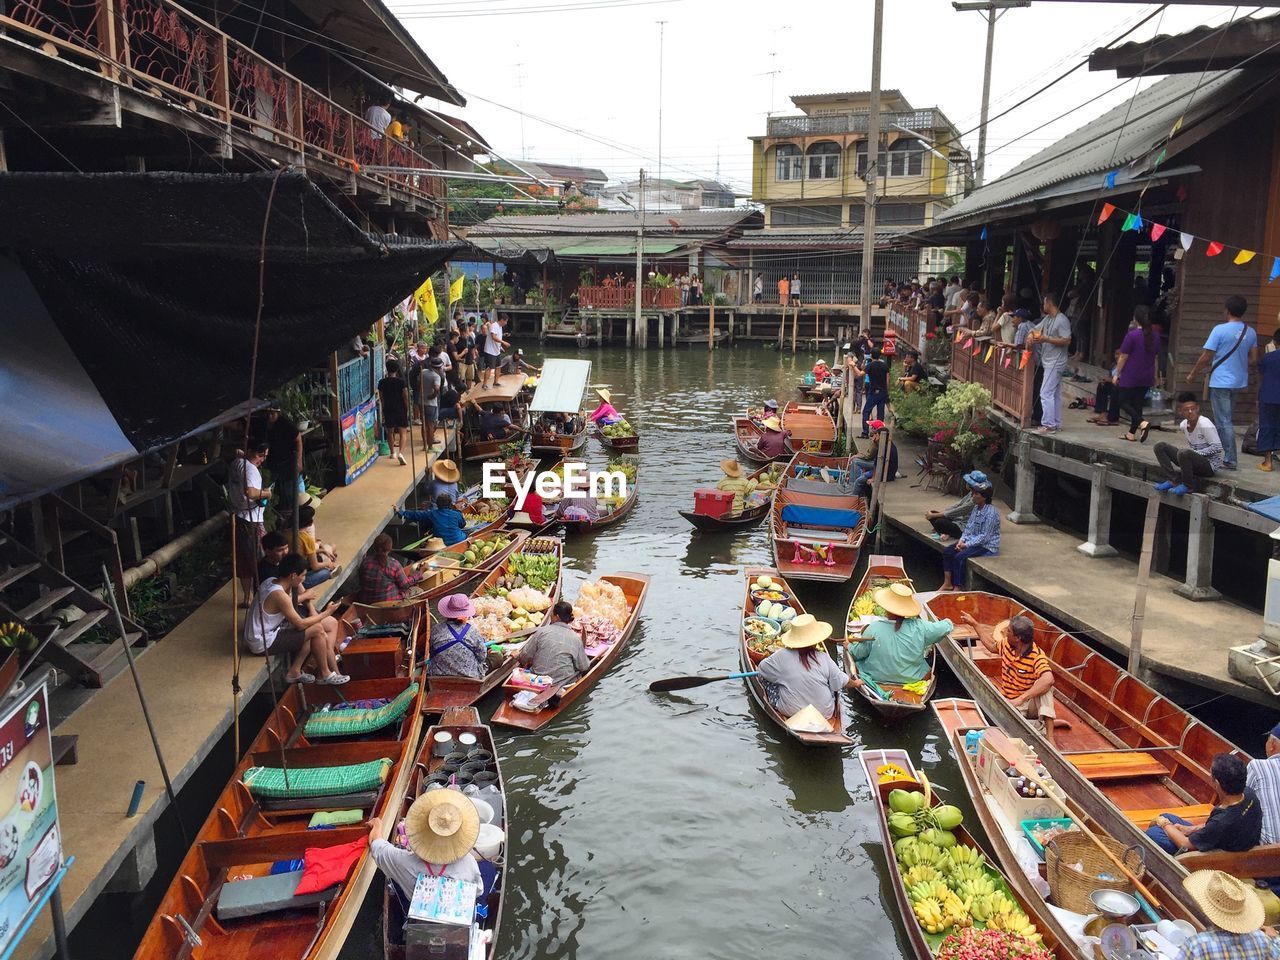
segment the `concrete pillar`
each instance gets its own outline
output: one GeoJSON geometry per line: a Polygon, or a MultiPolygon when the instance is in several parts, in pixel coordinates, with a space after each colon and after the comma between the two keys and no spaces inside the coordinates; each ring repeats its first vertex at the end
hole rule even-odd
{"type": "Polygon", "coordinates": [[[665,346],[664,342],[665,314],[659,313],[656,318],[657,322],[657,345],[660,350],[665,346]]]}
{"type": "Polygon", "coordinates": [[[624,321],[624,325],[626,333],[626,345],[630,348],[633,344],[634,336],[635,332],[633,319],[629,317],[624,321]]]}
{"type": "Polygon", "coordinates": [[[1034,511],[1035,469],[1031,459],[1031,448],[1029,443],[1023,441],[1014,445],[1015,473],[1014,509],[1006,517],[1015,524],[1031,524],[1040,522],[1034,511]]]}
{"type": "Polygon", "coordinates": [[[145,889],[157,870],[157,854],[154,833],[147,833],[127,855],[105,888],[106,893],[138,893],[145,889]]]}
{"type": "Polygon", "coordinates": [[[1189,599],[1198,601],[1219,599],[1221,594],[1212,587],[1212,576],[1214,545],[1214,527],[1208,512],[1209,499],[1203,494],[1190,494],[1188,541],[1185,582],[1174,589],[1176,593],[1189,599]]]}
{"type": "Polygon", "coordinates": [[[679,310],[673,313],[671,341],[673,347],[678,345],[681,329],[681,320],[682,314],[679,310]]]}
{"type": "Polygon", "coordinates": [[[637,321],[636,335],[638,340],[637,347],[642,350],[647,349],[648,343],[648,334],[649,320],[648,316],[642,314],[637,321]]]}
{"type": "Polygon", "coordinates": [[[748,311],[746,318],[745,336],[750,340],[752,331],[751,331],[753,311],[748,311]]]}
{"type": "Polygon", "coordinates": [[[1088,540],[1076,548],[1081,552],[1094,557],[1114,556],[1117,552],[1109,543],[1111,519],[1112,491],[1107,483],[1108,466],[1104,463],[1094,464],[1090,482],[1090,504],[1088,530],[1088,540]]]}

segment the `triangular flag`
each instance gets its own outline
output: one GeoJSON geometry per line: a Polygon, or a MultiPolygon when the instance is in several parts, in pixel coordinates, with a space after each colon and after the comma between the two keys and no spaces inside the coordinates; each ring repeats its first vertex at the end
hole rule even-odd
{"type": "Polygon", "coordinates": [[[1167,158],[1167,149],[1162,147],[1153,162],[1153,167],[1157,167],[1167,158]]]}
{"type": "Polygon", "coordinates": [[[954,342],[959,343],[963,335],[963,330],[958,328],[955,332],[954,342]]]}
{"type": "Polygon", "coordinates": [[[972,352],[972,356],[976,357],[980,353],[982,349],[982,344],[976,344],[972,352]]]}
{"type": "Polygon", "coordinates": [[[1100,225],[1108,219],[1116,209],[1114,205],[1110,203],[1104,203],[1101,210],[1101,213],[1096,223],[1100,225]]]}
{"type": "Polygon", "coordinates": [[[1138,216],[1133,213],[1128,213],[1126,216],[1122,226],[1122,231],[1126,232],[1137,228],[1137,226],[1140,222],[1138,216]]]}
{"type": "Polygon", "coordinates": [[[1256,251],[1245,250],[1241,250],[1234,259],[1233,263],[1237,265],[1242,265],[1251,261],[1256,255],[1256,251]]]}
{"type": "Polygon", "coordinates": [[[1019,368],[1020,370],[1025,368],[1028,362],[1030,355],[1030,351],[1025,349],[1019,363],[1019,368]]]}
{"type": "Polygon", "coordinates": [[[1224,248],[1222,243],[1215,241],[1209,241],[1206,253],[1206,257],[1213,257],[1218,255],[1222,252],[1224,248]]]}
{"type": "Polygon", "coordinates": [[[1195,238],[1194,236],[1183,231],[1180,235],[1180,241],[1182,248],[1186,251],[1190,250],[1195,238]]]}
{"type": "Polygon", "coordinates": [[[438,306],[435,296],[431,277],[428,277],[414,294],[415,299],[429,323],[434,324],[438,319],[438,306]]]}
{"type": "Polygon", "coordinates": [[[1183,121],[1183,117],[1180,116],[1175,123],[1172,128],[1170,132],[1170,138],[1179,131],[1182,125],[1183,121]]]}
{"type": "Polygon", "coordinates": [[[1012,363],[1013,355],[1011,352],[1007,352],[1004,358],[1003,367],[1007,369],[1012,363]]]}
{"type": "Polygon", "coordinates": [[[449,305],[452,306],[452,304],[462,299],[465,275],[459,275],[451,284],[449,290],[449,305]]]}
{"type": "Polygon", "coordinates": [[[1151,232],[1151,241],[1157,241],[1166,229],[1167,226],[1153,222],[1151,232]]]}
{"type": "Polygon", "coordinates": [[[1280,275],[1280,256],[1274,257],[1274,259],[1268,280],[1269,283],[1274,282],[1280,275]]]}
{"type": "Polygon", "coordinates": [[[985,226],[981,230],[979,239],[986,240],[988,236],[988,232],[985,226]]]}
{"type": "Polygon", "coordinates": [[[1111,171],[1106,174],[1104,180],[1105,189],[1113,189],[1116,185],[1116,180],[1118,171],[1111,171]]]}
{"type": "Polygon", "coordinates": [[[974,341],[971,336],[963,345],[962,349],[967,349],[972,346],[974,341]]]}
{"type": "Polygon", "coordinates": [[[984,355],[983,362],[985,363],[989,362],[994,352],[994,345],[989,345],[986,354],[984,355]]]}

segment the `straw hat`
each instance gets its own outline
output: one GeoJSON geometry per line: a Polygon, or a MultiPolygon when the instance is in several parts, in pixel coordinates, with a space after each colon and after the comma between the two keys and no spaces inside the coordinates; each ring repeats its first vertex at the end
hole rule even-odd
{"type": "Polygon", "coordinates": [[[437,552],[445,550],[447,546],[441,537],[432,537],[420,548],[426,552],[437,552]]]}
{"type": "Polygon", "coordinates": [[[606,403],[611,403],[612,393],[606,388],[598,388],[596,391],[597,395],[606,403]]]}
{"type": "Polygon", "coordinates": [[[873,596],[873,601],[888,613],[901,617],[907,618],[920,616],[921,607],[912,590],[907,584],[898,581],[876,591],[873,596]]]}
{"type": "Polygon", "coordinates": [[[740,464],[735,460],[729,460],[727,459],[720,462],[721,468],[725,475],[732,478],[738,478],[742,476],[742,469],[740,464]]]}
{"type": "Polygon", "coordinates": [[[1216,870],[1199,870],[1193,872],[1183,880],[1184,887],[1204,913],[1215,926],[1232,933],[1243,934],[1259,930],[1264,924],[1265,910],[1262,902],[1253,888],[1230,874],[1216,870]]]}
{"type": "Polygon", "coordinates": [[[780,642],[782,646],[791,649],[801,649],[821,645],[831,634],[833,629],[831,624],[819,621],[812,614],[802,614],[797,616],[791,621],[792,625],[791,630],[781,635],[780,642]]]}
{"type": "Polygon", "coordinates": [[[475,615],[475,607],[468,595],[461,593],[454,593],[443,598],[438,604],[438,610],[441,616],[447,619],[458,619],[464,617],[470,618],[475,615]]]}
{"type": "Polygon", "coordinates": [[[455,483],[459,481],[461,474],[459,469],[455,461],[448,459],[439,459],[433,463],[431,469],[434,476],[438,479],[445,483],[455,483]]]}
{"type": "Polygon", "coordinates": [[[780,431],[782,426],[779,418],[775,416],[771,416],[763,421],[762,425],[765,429],[775,431],[780,431]]]}
{"type": "Polygon", "coordinates": [[[460,859],[472,849],[479,835],[479,816],[475,805],[458,790],[445,788],[429,791],[420,795],[410,807],[405,819],[406,840],[410,849],[426,862],[434,864],[450,864],[460,859]]]}

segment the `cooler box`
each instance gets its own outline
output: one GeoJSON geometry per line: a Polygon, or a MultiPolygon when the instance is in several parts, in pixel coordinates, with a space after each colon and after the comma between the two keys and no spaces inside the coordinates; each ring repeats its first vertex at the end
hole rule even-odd
{"type": "Polygon", "coordinates": [[[695,490],[695,513],[715,518],[720,518],[731,511],[734,496],[731,492],[712,489],[695,490]]]}

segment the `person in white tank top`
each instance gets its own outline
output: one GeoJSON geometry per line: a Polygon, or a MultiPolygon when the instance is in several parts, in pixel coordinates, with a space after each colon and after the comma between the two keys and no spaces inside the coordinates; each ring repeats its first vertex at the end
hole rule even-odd
{"type": "Polygon", "coordinates": [[[341,640],[341,624],[332,614],[339,604],[332,602],[319,612],[305,617],[294,606],[292,592],[301,588],[307,564],[303,557],[291,553],[281,560],[277,577],[265,580],[259,587],[255,601],[244,622],[243,641],[250,653],[262,655],[273,653],[293,655],[285,679],[290,683],[344,684],[351,678],[338,672],[337,654],[341,640]],[[302,670],[309,656],[313,657],[320,678],[302,670]]]}

